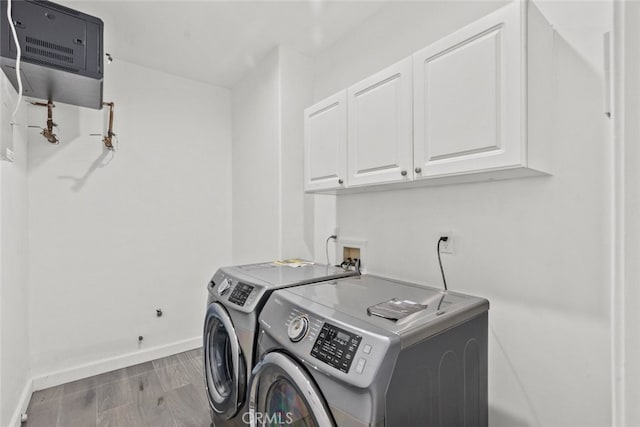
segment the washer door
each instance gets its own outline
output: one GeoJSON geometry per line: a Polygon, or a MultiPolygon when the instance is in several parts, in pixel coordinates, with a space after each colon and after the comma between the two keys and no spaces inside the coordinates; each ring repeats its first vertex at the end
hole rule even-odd
{"type": "Polygon", "coordinates": [[[208,308],[205,320],[203,338],[205,377],[205,384],[210,405],[213,411],[225,419],[230,419],[236,414],[243,403],[246,390],[246,367],[237,336],[230,317],[222,305],[213,302],[208,308]]]}
{"type": "Polygon", "coordinates": [[[335,425],[326,404],[313,380],[300,365],[287,355],[277,352],[272,352],[264,356],[253,371],[250,389],[249,403],[251,426],[269,426],[293,425],[299,427],[330,427],[335,425]]]}

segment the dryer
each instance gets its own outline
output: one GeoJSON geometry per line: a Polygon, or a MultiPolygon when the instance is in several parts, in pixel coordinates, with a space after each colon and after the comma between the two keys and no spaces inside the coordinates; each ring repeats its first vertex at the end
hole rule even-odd
{"type": "Polygon", "coordinates": [[[252,426],[286,424],[323,427],[340,427],[473,426],[486,427],[488,423],[487,390],[487,337],[488,301],[481,298],[368,275],[275,291],[261,312],[258,345],[260,360],[254,369],[250,385],[249,402],[252,426]]]}
{"type": "Polygon", "coordinates": [[[246,392],[250,372],[255,363],[255,345],[257,334],[258,315],[273,290],[333,279],[357,275],[357,272],[325,265],[311,264],[295,267],[268,263],[263,263],[219,268],[208,285],[208,298],[203,335],[205,385],[210,407],[214,421],[223,421],[241,417],[241,409],[246,400],[246,392]]]}

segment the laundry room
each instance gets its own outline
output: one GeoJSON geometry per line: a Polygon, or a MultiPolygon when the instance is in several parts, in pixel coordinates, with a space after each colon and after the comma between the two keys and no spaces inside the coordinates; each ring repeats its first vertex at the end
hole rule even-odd
{"type": "Polygon", "coordinates": [[[633,1],[299,0],[286,1],[58,0],[1,0],[0,9],[0,427],[305,425],[323,427],[387,426],[596,427],[640,426],[640,371],[631,361],[640,358],[640,271],[635,260],[640,254],[638,140],[640,49],[640,4],[633,1]]]}

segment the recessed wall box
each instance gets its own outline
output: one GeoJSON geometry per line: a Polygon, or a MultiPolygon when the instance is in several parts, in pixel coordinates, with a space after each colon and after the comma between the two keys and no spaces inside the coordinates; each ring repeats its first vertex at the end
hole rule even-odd
{"type": "Polygon", "coordinates": [[[356,258],[360,260],[362,273],[366,273],[367,247],[367,241],[358,239],[344,239],[338,238],[336,250],[337,254],[336,259],[338,263],[347,261],[350,257],[352,261],[356,258]]]}
{"type": "MultiPolygon", "coordinates": [[[[103,23],[100,19],[48,1],[40,0],[12,1],[12,17],[22,52],[20,66],[24,96],[96,109],[102,109],[103,93],[103,23]]],[[[0,66],[17,91],[16,62],[17,50],[7,18],[7,1],[0,1],[0,66]]]]}

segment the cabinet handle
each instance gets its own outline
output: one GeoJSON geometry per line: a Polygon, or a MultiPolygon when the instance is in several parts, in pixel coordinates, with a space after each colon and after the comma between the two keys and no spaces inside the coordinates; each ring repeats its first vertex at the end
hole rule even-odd
{"type": "Polygon", "coordinates": [[[422,172],[422,171],[420,167],[416,167],[415,169],[415,173],[419,173],[418,174],[422,172]]]}
{"type": "Polygon", "coordinates": [[[402,170],[404,171],[401,171],[401,174],[403,177],[407,175],[407,171],[406,170],[402,170]]]}
{"type": "Polygon", "coordinates": [[[341,179],[338,179],[338,183],[341,185],[345,182],[341,179]]]}

